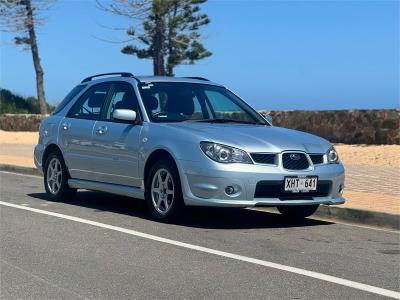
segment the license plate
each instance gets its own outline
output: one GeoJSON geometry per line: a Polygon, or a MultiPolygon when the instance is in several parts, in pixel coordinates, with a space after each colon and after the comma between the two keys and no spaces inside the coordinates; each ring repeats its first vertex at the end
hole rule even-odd
{"type": "Polygon", "coordinates": [[[289,192],[296,193],[314,191],[318,190],[317,189],[318,177],[314,176],[306,177],[302,177],[296,176],[298,177],[285,177],[285,185],[284,190],[289,192]]]}

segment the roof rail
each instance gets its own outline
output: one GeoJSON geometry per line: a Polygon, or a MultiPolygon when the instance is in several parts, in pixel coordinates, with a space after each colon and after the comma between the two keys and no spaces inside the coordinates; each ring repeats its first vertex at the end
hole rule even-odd
{"type": "Polygon", "coordinates": [[[189,76],[191,77],[183,77],[185,78],[194,79],[206,81],[210,81],[210,80],[203,77],[193,77],[189,76]]]}
{"type": "Polygon", "coordinates": [[[122,77],[132,77],[136,79],[136,78],[132,73],[126,72],[113,72],[111,73],[107,73],[99,74],[88,77],[84,79],[83,79],[81,83],[87,82],[92,80],[93,78],[98,77],[110,75],[120,75],[122,77]]]}

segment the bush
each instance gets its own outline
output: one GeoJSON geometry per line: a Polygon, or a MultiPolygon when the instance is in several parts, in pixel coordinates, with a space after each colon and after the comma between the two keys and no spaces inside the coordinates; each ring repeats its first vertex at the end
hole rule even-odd
{"type": "MultiPolygon", "coordinates": [[[[25,98],[21,96],[17,95],[6,89],[0,88],[0,114],[10,113],[13,114],[21,113],[24,114],[40,114],[39,103],[35,97],[29,97],[25,98]]],[[[47,104],[47,110],[50,114],[55,108],[54,106],[47,104]]]]}

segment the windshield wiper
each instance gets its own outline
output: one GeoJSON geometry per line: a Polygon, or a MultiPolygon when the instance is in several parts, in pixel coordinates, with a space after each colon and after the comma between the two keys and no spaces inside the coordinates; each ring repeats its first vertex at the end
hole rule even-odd
{"type": "Polygon", "coordinates": [[[198,122],[215,123],[232,123],[249,124],[263,124],[259,122],[242,121],[240,120],[229,119],[219,118],[215,118],[213,119],[208,119],[198,120],[194,120],[192,121],[198,122]]]}

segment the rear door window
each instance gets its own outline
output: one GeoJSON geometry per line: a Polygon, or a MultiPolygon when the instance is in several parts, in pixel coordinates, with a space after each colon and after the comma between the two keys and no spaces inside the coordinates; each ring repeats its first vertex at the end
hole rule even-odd
{"type": "Polygon", "coordinates": [[[62,110],[66,105],[70,103],[70,101],[84,89],[88,85],[79,85],[75,87],[74,87],[59,104],[54,111],[53,114],[56,114],[62,110]]]}
{"type": "Polygon", "coordinates": [[[111,83],[105,83],[99,84],[94,86],[90,88],[82,95],[69,112],[68,117],[75,118],[93,120],[99,120],[101,112],[101,110],[106,99],[111,86],[111,83]]]}

